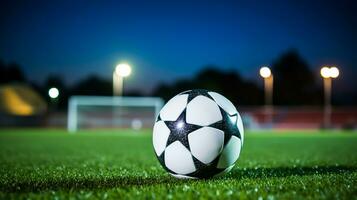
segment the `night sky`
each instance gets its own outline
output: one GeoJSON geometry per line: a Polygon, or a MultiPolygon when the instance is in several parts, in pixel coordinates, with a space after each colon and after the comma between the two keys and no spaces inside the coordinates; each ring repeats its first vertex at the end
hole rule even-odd
{"type": "Polygon", "coordinates": [[[27,77],[40,83],[44,81],[49,74],[60,74],[69,85],[90,74],[96,74],[109,79],[115,65],[124,60],[134,67],[133,74],[126,83],[130,89],[150,90],[161,81],[169,82],[178,78],[191,77],[205,65],[214,64],[226,69],[235,69],[247,78],[259,81],[257,75],[260,65],[269,65],[285,51],[294,48],[306,59],[318,76],[321,65],[332,64],[339,66],[341,74],[335,85],[342,92],[354,91],[357,58],[356,21],[357,6],[350,1],[310,1],[230,1],[195,1],[179,1],[175,3],[168,1],[73,1],[24,1],[0,0],[0,59],[6,62],[17,62],[22,66],[27,77]]]}

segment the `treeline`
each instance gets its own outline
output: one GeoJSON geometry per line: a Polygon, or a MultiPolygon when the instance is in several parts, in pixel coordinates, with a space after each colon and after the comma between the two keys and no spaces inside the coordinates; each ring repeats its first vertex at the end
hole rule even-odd
{"type": "MultiPolygon", "coordinates": [[[[262,105],[264,102],[264,92],[262,86],[257,84],[255,80],[244,79],[236,70],[221,70],[219,66],[206,66],[192,78],[179,80],[169,83],[161,83],[152,91],[152,96],[159,96],[167,100],[177,93],[194,88],[202,88],[212,90],[223,94],[238,105],[262,105]]],[[[278,59],[273,62],[271,66],[274,77],[274,105],[322,105],[322,88],[318,84],[319,75],[314,73],[309,66],[296,51],[292,50],[281,55],[278,59]]],[[[0,61],[0,84],[15,82],[21,82],[31,84],[44,98],[48,98],[47,92],[50,87],[57,87],[61,93],[58,100],[58,104],[59,108],[66,109],[68,98],[72,95],[112,95],[112,81],[104,79],[94,75],[89,76],[70,87],[66,86],[60,76],[49,76],[46,82],[42,85],[37,85],[28,81],[22,72],[20,66],[16,64],[6,64],[0,61]]],[[[140,92],[133,92],[127,91],[126,96],[141,96],[140,92]]]]}
{"type": "MultiPolygon", "coordinates": [[[[308,65],[294,49],[283,54],[276,60],[272,64],[272,71],[274,78],[274,105],[318,105],[322,104],[322,89],[317,84],[318,75],[315,74],[308,65]]],[[[237,105],[262,105],[264,102],[264,93],[263,88],[257,85],[255,81],[245,79],[236,71],[220,71],[218,66],[208,66],[191,79],[177,81],[170,85],[164,84],[160,84],[154,92],[155,95],[168,99],[178,92],[193,88],[203,88],[216,91],[225,95],[237,105]]]]}

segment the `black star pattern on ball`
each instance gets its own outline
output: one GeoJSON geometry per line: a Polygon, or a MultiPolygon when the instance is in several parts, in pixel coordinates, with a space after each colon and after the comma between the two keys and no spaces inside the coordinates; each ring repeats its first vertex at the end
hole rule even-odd
{"type": "Polygon", "coordinates": [[[162,120],[160,114],[157,116],[157,118],[155,122],[157,122],[162,120]]]}
{"type": "Polygon", "coordinates": [[[176,121],[163,121],[170,130],[170,133],[167,142],[166,146],[168,146],[172,143],[176,141],[178,141],[182,143],[189,151],[190,149],[188,138],[188,134],[202,127],[197,125],[187,123],[186,120],[186,108],[180,115],[177,119],[176,121]]]}
{"type": "Polygon", "coordinates": [[[218,174],[223,171],[224,171],[224,169],[220,169],[216,167],[218,163],[220,156],[217,156],[211,163],[205,164],[203,163],[193,156],[192,156],[196,170],[195,172],[188,174],[188,176],[193,177],[204,178],[208,178],[218,174]]]}
{"type": "Polygon", "coordinates": [[[187,103],[188,103],[196,97],[199,96],[204,96],[214,101],[214,99],[210,96],[208,92],[209,92],[208,90],[200,89],[194,89],[196,90],[191,90],[184,92],[180,93],[181,95],[184,94],[188,94],[188,98],[187,103]]]}
{"type": "Polygon", "coordinates": [[[237,124],[238,118],[238,113],[232,114],[234,115],[229,115],[225,110],[220,107],[219,106],[222,117],[222,120],[218,122],[214,123],[208,126],[211,127],[216,128],[223,131],[224,133],[224,145],[226,145],[231,137],[233,135],[241,139],[241,135],[238,128],[237,124]]]}

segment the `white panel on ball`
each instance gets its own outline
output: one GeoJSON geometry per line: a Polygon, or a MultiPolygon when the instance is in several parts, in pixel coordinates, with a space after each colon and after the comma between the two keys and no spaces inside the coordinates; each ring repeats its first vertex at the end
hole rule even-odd
{"type": "Polygon", "coordinates": [[[185,108],[187,104],[188,95],[186,94],[182,95],[178,95],[169,100],[161,110],[160,112],[160,116],[162,120],[167,121],[175,121],[179,116],[185,108]]]}
{"type": "Polygon", "coordinates": [[[222,116],[219,109],[218,105],[212,100],[204,96],[198,96],[188,103],[186,113],[186,119],[187,123],[204,126],[206,126],[219,121],[222,120],[222,116]]]}
{"type": "Polygon", "coordinates": [[[241,117],[239,113],[238,114],[238,118],[237,123],[238,129],[240,133],[241,137],[241,142],[243,147],[244,139],[244,133],[243,122],[241,117]]]}
{"type": "Polygon", "coordinates": [[[224,132],[215,128],[209,127],[204,127],[190,133],[188,136],[189,143],[192,155],[200,161],[206,164],[207,164],[213,161],[219,154],[222,150],[224,142],[224,132]]]}
{"type": "Polygon", "coordinates": [[[167,147],[165,151],[165,163],[166,167],[176,173],[181,174],[188,174],[193,172],[196,170],[191,154],[188,149],[184,146],[178,141],[176,141],[167,147]]]}
{"type": "Polygon", "coordinates": [[[226,98],[218,93],[214,92],[208,92],[211,97],[212,95],[212,97],[220,107],[224,109],[229,115],[233,115],[238,112],[237,111],[235,107],[232,103],[231,101],[230,101],[226,98]]]}
{"type": "Polygon", "coordinates": [[[158,121],[160,122],[155,123],[153,131],[153,143],[154,149],[157,155],[160,156],[163,151],[165,150],[168,137],[169,137],[170,131],[169,129],[163,121],[158,121]]]}
{"type": "Polygon", "coordinates": [[[220,157],[219,161],[217,165],[217,168],[226,168],[234,164],[234,163],[238,158],[240,153],[241,147],[241,142],[239,138],[235,136],[231,136],[230,140],[229,141],[224,148],[220,157]]]}

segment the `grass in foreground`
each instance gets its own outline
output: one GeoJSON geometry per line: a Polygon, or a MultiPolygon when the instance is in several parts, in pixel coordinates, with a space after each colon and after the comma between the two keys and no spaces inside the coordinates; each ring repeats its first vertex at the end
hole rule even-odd
{"type": "Polygon", "coordinates": [[[235,168],[227,175],[221,178],[205,180],[178,180],[168,175],[161,167],[155,157],[151,143],[151,137],[149,130],[139,134],[129,131],[101,131],[97,132],[89,131],[71,135],[61,130],[24,130],[0,130],[0,199],[15,199],[22,198],[37,199],[41,198],[50,199],[67,199],[71,198],[80,199],[179,199],[210,199],[214,198],[231,199],[356,199],[357,193],[357,134],[323,132],[314,134],[285,133],[275,134],[270,133],[262,134],[255,134],[247,133],[242,153],[235,168]]]}

